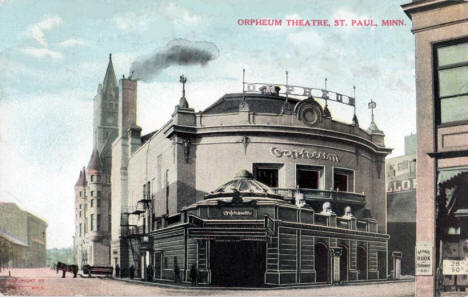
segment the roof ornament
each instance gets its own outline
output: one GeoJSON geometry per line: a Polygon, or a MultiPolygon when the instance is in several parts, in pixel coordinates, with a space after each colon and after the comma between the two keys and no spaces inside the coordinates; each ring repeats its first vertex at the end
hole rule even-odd
{"type": "Polygon", "coordinates": [[[323,91],[322,89],[322,96],[325,100],[324,117],[329,118],[331,118],[331,114],[329,109],[328,106],[328,99],[329,99],[327,87],[327,78],[325,78],[325,87],[323,91]]]}
{"type": "Polygon", "coordinates": [[[359,127],[359,123],[356,113],[356,106],[355,102],[356,94],[356,88],[354,84],[353,86],[353,105],[354,113],[353,117],[352,122],[354,126],[359,127]]]}
{"type": "Polygon", "coordinates": [[[250,111],[248,103],[246,102],[245,91],[245,69],[243,69],[243,80],[242,84],[243,88],[243,98],[241,102],[239,104],[239,111],[250,111]]]}
{"type": "Polygon", "coordinates": [[[368,108],[371,109],[371,123],[368,130],[372,133],[382,133],[382,132],[378,127],[375,122],[374,117],[374,110],[376,107],[376,102],[374,102],[371,98],[371,100],[368,104],[368,108]]]}
{"type": "Polygon", "coordinates": [[[286,69],[285,73],[286,79],[286,88],[285,95],[286,93],[286,98],[283,105],[281,109],[281,114],[286,114],[291,113],[290,108],[288,102],[289,89],[288,78],[288,72],[286,69]]]}
{"type": "Polygon", "coordinates": [[[182,74],[180,77],[179,82],[182,83],[182,96],[179,101],[179,108],[189,108],[189,106],[185,96],[185,85],[187,81],[187,78],[182,74]]]}

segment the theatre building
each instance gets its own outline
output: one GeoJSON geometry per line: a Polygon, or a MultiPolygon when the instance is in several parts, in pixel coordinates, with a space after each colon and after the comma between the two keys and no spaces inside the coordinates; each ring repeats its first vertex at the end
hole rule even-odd
{"type": "MultiPolygon", "coordinates": [[[[347,123],[334,120],[330,106],[354,109],[356,99],[327,90],[279,85],[244,83],[243,93],[226,94],[203,111],[197,112],[189,106],[184,92],[169,121],[157,131],[141,136],[141,129],[136,125],[137,81],[125,78],[120,80],[119,101],[119,135],[112,146],[112,263],[120,265],[124,275],[132,265],[138,277],[147,278],[148,266],[152,267],[154,279],[190,281],[190,270],[197,269],[200,283],[225,286],[283,285],[366,281],[387,278],[388,236],[386,232],[385,175],[385,157],[392,151],[384,145],[384,133],[378,129],[373,118],[369,130],[360,128],[356,115],[347,123]]],[[[181,82],[185,85],[186,80],[182,75],[181,82]]]]}

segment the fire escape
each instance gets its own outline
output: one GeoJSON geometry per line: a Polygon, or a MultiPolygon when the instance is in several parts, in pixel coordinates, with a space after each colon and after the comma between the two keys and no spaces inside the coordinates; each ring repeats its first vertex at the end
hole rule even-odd
{"type": "Polygon", "coordinates": [[[145,249],[148,249],[151,245],[149,238],[147,235],[148,231],[146,225],[150,225],[151,222],[147,222],[151,216],[151,206],[152,198],[150,194],[149,186],[147,190],[144,185],[143,191],[143,195],[142,199],[138,200],[133,210],[134,211],[125,212],[121,214],[121,218],[122,238],[126,239],[127,243],[130,248],[132,259],[133,264],[136,269],[137,275],[140,271],[139,267],[140,259],[140,249],[142,248],[142,244],[145,249]],[[144,217],[144,221],[143,225],[130,224],[130,215],[138,216],[138,220],[143,213],[144,217]]]}

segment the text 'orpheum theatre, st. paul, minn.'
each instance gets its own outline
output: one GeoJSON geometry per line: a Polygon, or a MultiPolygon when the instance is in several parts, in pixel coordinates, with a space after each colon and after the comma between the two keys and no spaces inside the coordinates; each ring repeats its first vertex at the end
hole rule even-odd
{"type": "MultiPolygon", "coordinates": [[[[361,128],[356,114],[355,97],[320,88],[292,86],[288,84],[252,83],[243,82],[242,92],[226,94],[201,111],[196,111],[189,106],[190,96],[184,92],[187,78],[181,77],[182,95],[167,123],[159,129],[142,136],[137,121],[137,80],[130,77],[117,80],[110,59],[107,73],[95,99],[94,148],[88,168],[83,168],[75,188],[77,221],[75,241],[75,256],[78,264],[118,266],[122,277],[132,272],[144,279],[190,281],[190,274],[195,268],[200,283],[229,286],[250,285],[281,285],[347,282],[386,279],[388,275],[388,237],[386,233],[385,158],[391,151],[384,143],[385,134],[377,127],[373,114],[369,129],[361,128]],[[331,102],[338,108],[351,108],[355,115],[346,122],[334,120],[331,102]]],[[[376,108],[372,100],[369,108],[376,108]]]]}

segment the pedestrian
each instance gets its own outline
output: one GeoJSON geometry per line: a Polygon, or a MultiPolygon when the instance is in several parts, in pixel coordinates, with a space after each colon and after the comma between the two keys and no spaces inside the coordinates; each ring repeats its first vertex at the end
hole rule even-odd
{"type": "Polygon", "coordinates": [[[116,277],[120,277],[120,268],[119,264],[116,264],[115,269],[116,277]]]}
{"type": "Polygon", "coordinates": [[[134,278],[135,268],[132,264],[129,270],[131,280],[132,279],[134,278]]]}
{"type": "Polygon", "coordinates": [[[198,276],[197,269],[195,264],[192,264],[190,271],[190,275],[191,281],[192,286],[196,286],[197,284],[197,280],[198,276]]]}
{"type": "Polygon", "coordinates": [[[176,262],[174,262],[174,282],[176,283],[180,282],[180,270],[176,262]]]}
{"type": "Polygon", "coordinates": [[[77,265],[72,265],[73,278],[76,278],[77,277],[78,267],[77,265]]]}
{"type": "Polygon", "coordinates": [[[149,265],[148,268],[148,281],[152,281],[153,279],[153,269],[152,265],[149,265]]]}
{"type": "Polygon", "coordinates": [[[61,267],[62,269],[63,274],[62,272],[62,278],[66,278],[66,268],[68,268],[64,265],[61,267]]]}

